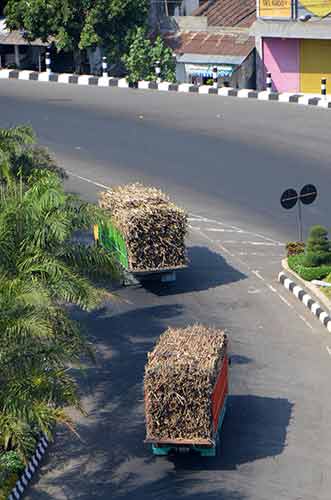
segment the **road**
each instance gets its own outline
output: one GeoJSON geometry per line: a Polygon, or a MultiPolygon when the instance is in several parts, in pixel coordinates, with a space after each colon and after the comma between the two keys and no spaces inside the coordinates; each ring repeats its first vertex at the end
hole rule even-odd
{"type": "Polygon", "coordinates": [[[28,500],[69,499],[113,499],[194,500],[330,500],[331,460],[329,379],[331,375],[330,341],[326,330],[276,282],[285,241],[297,238],[295,211],[286,212],[278,205],[282,189],[314,182],[320,194],[314,205],[304,208],[305,229],[315,223],[329,224],[329,131],[331,116],[327,111],[277,103],[252,102],[238,99],[113,89],[78,88],[51,84],[0,81],[0,127],[29,121],[37,131],[41,143],[46,144],[72,174],[67,184],[68,188],[93,201],[102,185],[137,180],[159,185],[190,211],[189,252],[192,266],[178,275],[177,285],[118,289],[119,296],[127,300],[110,302],[101,310],[90,314],[73,312],[87,327],[97,351],[97,364],[87,368],[84,376],[79,375],[87,416],[74,415],[81,440],[60,429],[39,477],[27,493],[28,500]],[[223,327],[229,332],[233,359],[229,410],[224,423],[220,457],[208,460],[188,456],[165,459],[154,458],[143,443],[144,429],[142,382],[146,353],[167,325],[186,325],[195,320],[223,327]]]}

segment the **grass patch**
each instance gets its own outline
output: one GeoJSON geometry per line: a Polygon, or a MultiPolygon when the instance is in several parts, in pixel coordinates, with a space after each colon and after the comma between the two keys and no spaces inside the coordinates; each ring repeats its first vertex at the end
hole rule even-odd
{"type": "Polygon", "coordinates": [[[303,279],[307,281],[311,281],[315,279],[318,280],[323,280],[327,276],[331,274],[331,264],[327,265],[323,265],[315,267],[307,267],[303,265],[305,257],[305,253],[300,253],[302,254],[292,255],[288,257],[288,264],[290,268],[295,272],[303,279]]]}

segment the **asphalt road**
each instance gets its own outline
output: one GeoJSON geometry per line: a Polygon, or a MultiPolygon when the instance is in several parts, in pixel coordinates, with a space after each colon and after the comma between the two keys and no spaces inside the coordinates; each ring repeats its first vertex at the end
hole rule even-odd
{"type": "Polygon", "coordinates": [[[319,190],[319,198],[313,206],[304,208],[305,227],[315,223],[329,224],[329,129],[331,117],[328,111],[292,105],[246,101],[238,99],[112,89],[79,88],[50,84],[0,81],[0,126],[29,122],[36,128],[41,142],[52,149],[61,163],[73,173],[67,187],[94,201],[99,187],[92,183],[107,184],[137,180],[160,185],[191,213],[189,242],[190,268],[179,274],[176,285],[125,288],[117,291],[126,301],[111,302],[93,314],[73,313],[86,324],[97,350],[97,364],[80,377],[87,417],[75,416],[81,440],[60,430],[39,478],[28,493],[29,500],[68,499],[114,499],[193,500],[200,498],[211,500],[330,500],[331,460],[329,380],[331,373],[331,359],[327,349],[329,340],[325,329],[275,282],[285,240],[296,238],[295,211],[285,212],[279,207],[279,198],[283,189],[313,182],[319,190]],[[230,337],[233,360],[231,371],[231,396],[222,434],[220,457],[204,460],[197,457],[154,458],[144,443],[144,426],[142,382],[146,353],[167,325],[185,325],[193,321],[201,321],[226,328],[230,337]]]}

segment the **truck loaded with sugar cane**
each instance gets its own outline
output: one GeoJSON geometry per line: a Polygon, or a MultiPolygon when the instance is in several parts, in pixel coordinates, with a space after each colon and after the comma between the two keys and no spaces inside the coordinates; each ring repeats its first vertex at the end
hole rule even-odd
{"type": "Polygon", "coordinates": [[[148,354],[148,361],[145,367],[144,388],[146,431],[146,442],[152,444],[152,450],[155,455],[167,455],[171,452],[193,451],[198,452],[202,456],[215,456],[219,447],[219,440],[222,423],[225,415],[228,392],[228,369],[229,361],[227,351],[227,337],[223,331],[197,324],[184,328],[169,328],[161,336],[153,351],[148,354]]]}
{"type": "Polygon", "coordinates": [[[174,281],[176,277],[176,270],[187,267],[187,254],[185,244],[185,238],[187,231],[187,215],[183,209],[179,208],[169,200],[168,196],[158,189],[153,187],[148,187],[137,183],[115,187],[100,194],[99,205],[110,214],[110,222],[106,225],[99,225],[94,227],[94,237],[99,243],[112,252],[124,272],[127,282],[133,281],[132,278],[144,279],[154,277],[159,278],[163,281],[174,281]]]}

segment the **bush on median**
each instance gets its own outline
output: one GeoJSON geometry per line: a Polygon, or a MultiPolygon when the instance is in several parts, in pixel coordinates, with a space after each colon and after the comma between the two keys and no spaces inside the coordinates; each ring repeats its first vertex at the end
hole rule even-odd
{"type": "Polygon", "coordinates": [[[290,255],[288,258],[288,264],[290,268],[295,272],[303,279],[307,281],[315,280],[321,280],[331,273],[331,264],[327,265],[322,265],[315,267],[309,267],[305,266],[305,261],[306,255],[303,253],[295,255],[290,255]]]}

